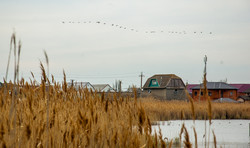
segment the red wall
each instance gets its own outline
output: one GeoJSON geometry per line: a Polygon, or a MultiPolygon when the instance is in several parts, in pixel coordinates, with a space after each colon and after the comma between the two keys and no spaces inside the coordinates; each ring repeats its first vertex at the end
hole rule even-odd
{"type": "MultiPolygon", "coordinates": [[[[222,97],[225,98],[230,98],[236,100],[237,98],[237,90],[208,90],[208,94],[211,100],[217,99],[222,97]],[[221,92],[223,92],[223,96],[221,96],[221,92]]],[[[200,90],[192,90],[192,96],[195,101],[199,101],[199,98],[200,90]]],[[[200,98],[201,101],[204,101],[205,99],[204,95],[201,95],[200,98]]],[[[203,92],[202,89],[201,91],[203,92]]]]}

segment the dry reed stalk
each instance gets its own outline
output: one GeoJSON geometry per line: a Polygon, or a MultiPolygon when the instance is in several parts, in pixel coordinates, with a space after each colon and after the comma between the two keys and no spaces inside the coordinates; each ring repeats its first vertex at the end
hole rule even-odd
{"type": "Polygon", "coordinates": [[[65,71],[63,69],[63,73],[64,79],[63,84],[62,88],[63,86],[63,90],[66,94],[67,92],[67,84],[65,71]]]}
{"type": "Polygon", "coordinates": [[[218,148],[217,147],[216,134],[215,136],[214,130],[212,131],[213,135],[214,144],[214,148],[218,148]]]}
{"type": "Polygon", "coordinates": [[[198,148],[197,133],[195,127],[193,127],[194,134],[195,138],[195,148],[198,148]]]}
{"type": "Polygon", "coordinates": [[[183,122],[179,135],[180,142],[180,146],[181,148],[182,139],[182,135],[184,132],[184,130],[185,126],[183,122]]]}
{"type": "Polygon", "coordinates": [[[49,143],[49,108],[50,100],[49,95],[50,97],[49,93],[50,89],[50,84],[49,79],[50,78],[46,77],[49,76],[49,61],[48,56],[45,50],[44,49],[45,60],[46,58],[47,70],[47,76],[46,76],[44,66],[42,70],[45,84],[45,88],[46,86],[46,79],[49,85],[48,84],[48,88],[46,88],[47,100],[47,105],[46,109],[47,113],[46,117],[47,116],[46,120],[47,128],[47,138],[46,147],[50,146],[48,145],[49,143]]]}
{"type": "Polygon", "coordinates": [[[185,90],[186,94],[188,97],[191,107],[192,114],[193,122],[195,122],[195,117],[196,117],[195,113],[194,104],[193,98],[189,95],[187,90],[185,90]]]}
{"type": "Polygon", "coordinates": [[[157,148],[158,146],[158,140],[157,133],[155,131],[154,140],[154,146],[153,147],[157,148]]]}
{"type": "Polygon", "coordinates": [[[191,148],[192,146],[192,144],[190,142],[189,135],[185,126],[184,127],[184,139],[185,137],[184,143],[184,147],[187,148],[191,148]]]}
{"type": "Polygon", "coordinates": [[[173,143],[173,139],[171,139],[171,142],[170,140],[168,148],[172,148],[173,143]]]}
{"type": "MultiPolygon", "coordinates": [[[[16,95],[19,95],[19,71],[21,47],[21,41],[19,41],[18,47],[18,51],[16,51],[16,36],[14,32],[11,37],[10,46],[9,56],[6,70],[6,74],[5,79],[6,81],[7,79],[8,75],[9,64],[11,56],[12,47],[12,43],[14,46],[13,50],[14,56],[14,83],[12,91],[12,101],[10,110],[9,115],[10,124],[13,124],[13,129],[11,129],[11,133],[12,133],[11,137],[13,142],[13,145],[11,146],[15,146],[16,141],[15,137],[16,133],[16,99],[18,96],[16,95]],[[12,116],[13,114],[13,118],[12,120],[12,116]],[[17,52],[19,53],[16,53],[17,52]]],[[[7,83],[5,82],[5,87],[4,94],[7,95],[7,83]]],[[[2,99],[3,104],[5,100],[2,99]]]]}
{"type": "Polygon", "coordinates": [[[162,133],[160,127],[159,128],[159,139],[161,143],[160,147],[162,148],[166,148],[166,144],[163,138],[162,133]]]}

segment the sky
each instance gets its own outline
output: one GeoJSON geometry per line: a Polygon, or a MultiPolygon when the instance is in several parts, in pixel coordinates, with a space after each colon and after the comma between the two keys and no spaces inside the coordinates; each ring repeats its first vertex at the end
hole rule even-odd
{"type": "MultiPolygon", "coordinates": [[[[229,83],[250,83],[250,11],[250,0],[244,0],[174,0],[74,0],[70,1],[66,0],[35,0],[0,0],[0,82],[5,76],[10,46],[10,40],[12,33],[16,33],[17,40],[21,40],[22,46],[20,64],[20,77],[30,80],[32,71],[39,82],[41,76],[40,61],[45,64],[44,49],[47,53],[49,58],[49,72],[54,75],[55,79],[60,82],[63,80],[63,70],[66,72],[68,82],[72,79],[79,82],[89,82],[93,84],[109,83],[112,87],[116,80],[121,80],[123,89],[127,89],[129,85],[140,86],[140,75],[143,71],[143,85],[147,79],[155,74],[175,74],[183,79],[184,83],[201,83],[204,66],[203,58],[207,54],[207,81],[220,81],[225,80],[229,83]]],[[[12,51],[8,80],[13,80],[14,59],[12,51]]]]}

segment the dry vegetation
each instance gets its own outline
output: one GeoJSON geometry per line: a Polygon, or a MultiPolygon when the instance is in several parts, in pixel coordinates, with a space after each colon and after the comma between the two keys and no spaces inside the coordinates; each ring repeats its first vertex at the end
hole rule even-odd
{"type": "Polygon", "coordinates": [[[158,147],[166,144],[162,137],[156,136],[157,137],[151,136],[152,132],[149,118],[146,115],[143,108],[136,99],[128,98],[118,98],[115,96],[105,98],[104,95],[99,95],[93,92],[89,92],[85,89],[81,89],[77,91],[73,88],[65,86],[66,82],[61,85],[55,82],[53,87],[45,87],[43,79],[42,85],[38,87],[35,86],[33,80],[30,85],[22,80],[15,88],[15,85],[9,85],[7,89],[12,91],[9,93],[4,93],[5,89],[1,89],[0,96],[1,103],[0,106],[0,139],[1,147],[19,146],[24,147],[82,147],[158,147]],[[14,96],[14,108],[12,108],[12,99],[14,96]],[[47,116],[47,109],[49,109],[49,116],[47,116]],[[48,129],[47,126],[47,117],[49,117],[48,123],[48,129]],[[50,99],[48,104],[48,98],[50,99]]]}
{"type": "MultiPolygon", "coordinates": [[[[179,101],[163,101],[150,98],[142,98],[141,101],[145,111],[151,120],[152,121],[161,121],[172,120],[189,119],[193,119],[192,110],[191,106],[189,102],[179,101]]],[[[250,119],[250,103],[212,103],[212,119],[250,119]]],[[[199,120],[208,119],[208,106],[207,102],[193,102],[194,106],[195,118],[199,120]]]]}

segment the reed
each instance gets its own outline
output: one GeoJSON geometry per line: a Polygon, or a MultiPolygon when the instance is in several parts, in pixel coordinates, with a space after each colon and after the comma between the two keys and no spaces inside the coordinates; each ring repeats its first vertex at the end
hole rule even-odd
{"type": "MultiPolygon", "coordinates": [[[[178,101],[164,101],[158,100],[151,98],[140,98],[142,106],[143,106],[146,113],[151,121],[156,121],[177,120],[189,120],[193,119],[193,115],[194,115],[190,106],[190,102],[178,101]]],[[[211,102],[211,105],[213,108],[210,113],[212,115],[210,120],[215,119],[250,119],[250,107],[249,103],[215,103],[211,102]]],[[[206,120],[208,115],[208,103],[206,102],[193,102],[193,106],[195,111],[195,119],[202,120],[206,120]]]]}
{"type": "Polygon", "coordinates": [[[19,84],[21,89],[18,91],[19,99],[16,103],[16,119],[15,126],[18,127],[14,130],[19,134],[12,135],[11,128],[13,132],[14,123],[11,125],[8,115],[11,107],[12,93],[14,92],[12,82],[8,83],[8,89],[12,92],[4,94],[2,88],[0,91],[0,98],[7,102],[0,107],[0,116],[2,117],[0,123],[0,143],[2,147],[10,147],[14,145],[14,143],[18,143],[20,147],[106,147],[161,147],[159,146],[166,147],[166,143],[161,135],[161,139],[157,133],[154,137],[151,134],[151,123],[142,104],[140,104],[138,100],[129,97],[125,98],[117,97],[113,96],[114,99],[110,99],[109,96],[102,95],[98,95],[94,92],[89,92],[87,89],[81,88],[77,92],[77,90],[66,87],[64,80],[61,84],[62,87],[58,87],[57,82],[46,91],[45,82],[48,81],[45,70],[41,63],[42,78],[41,85],[37,86],[22,79],[19,84]],[[79,92],[83,93],[84,98],[79,95],[79,92]],[[47,95],[49,95],[50,100],[49,104],[47,95]],[[47,111],[49,105],[49,113],[47,111]],[[10,135],[15,137],[10,138],[10,135]]]}

